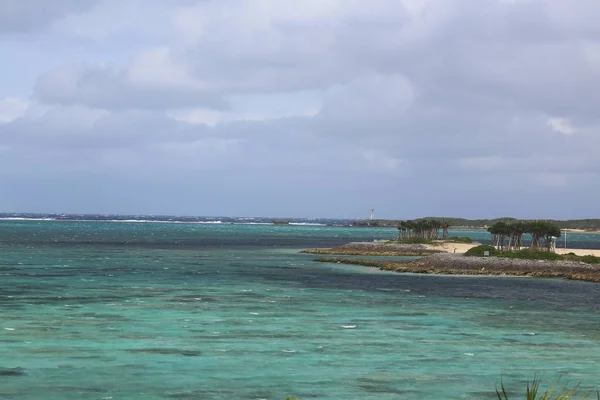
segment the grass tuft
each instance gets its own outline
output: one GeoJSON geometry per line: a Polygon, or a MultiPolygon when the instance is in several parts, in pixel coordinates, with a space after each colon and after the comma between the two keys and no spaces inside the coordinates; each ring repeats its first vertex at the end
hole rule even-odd
{"type": "MultiPolygon", "coordinates": [[[[559,381],[549,389],[542,393],[540,391],[541,379],[536,377],[531,382],[527,382],[525,397],[525,400],[575,400],[579,388],[579,384],[569,389],[568,384],[561,386],[559,381]]],[[[496,393],[498,400],[511,400],[501,379],[500,388],[496,387],[496,393]]],[[[576,398],[580,400],[584,400],[589,398],[589,394],[586,394],[581,397],[576,398]]],[[[597,399],[600,400],[600,392],[596,392],[597,399]]]]}

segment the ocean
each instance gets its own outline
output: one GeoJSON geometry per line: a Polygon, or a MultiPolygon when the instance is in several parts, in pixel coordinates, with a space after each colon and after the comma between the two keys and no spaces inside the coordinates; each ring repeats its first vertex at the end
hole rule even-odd
{"type": "MultiPolygon", "coordinates": [[[[393,229],[333,227],[318,221],[300,221],[304,225],[278,226],[246,219],[246,224],[218,223],[218,219],[200,221],[134,222],[6,219],[0,222],[0,400],[282,399],[291,394],[303,399],[495,399],[494,387],[503,380],[509,392],[522,396],[526,380],[540,375],[548,387],[558,380],[580,385],[585,392],[600,384],[600,284],[551,279],[435,276],[390,273],[358,266],[316,263],[313,256],[297,253],[301,248],[334,246],[351,241],[389,239],[397,235],[393,229]]],[[[569,234],[569,247],[600,247],[600,235],[569,234]]],[[[486,240],[486,232],[461,232],[452,233],[486,240]]]]}

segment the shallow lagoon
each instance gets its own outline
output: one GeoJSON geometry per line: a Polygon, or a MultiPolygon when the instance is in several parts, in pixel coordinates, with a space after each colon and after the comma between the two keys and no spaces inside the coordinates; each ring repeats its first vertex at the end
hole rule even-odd
{"type": "Polygon", "coordinates": [[[5,222],[0,224],[1,256],[0,267],[0,398],[19,400],[66,399],[281,399],[292,393],[300,399],[494,399],[493,389],[502,374],[507,385],[522,389],[522,381],[542,372],[549,383],[560,375],[574,383],[581,381],[589,389],[600,382],[600,285],[559,280],[401,275],[355,266],[313,263],[314,256],[297,254],[297,248],[335,245],[351,240],[369,240],[393,237],[393,230],[274,226],[80,222],[5,222]]]}

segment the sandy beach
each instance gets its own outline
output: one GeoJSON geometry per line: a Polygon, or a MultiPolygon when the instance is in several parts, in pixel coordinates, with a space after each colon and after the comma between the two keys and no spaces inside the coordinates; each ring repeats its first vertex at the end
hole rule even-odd
{"type": "MultiPolygon", "coordinates": [[[[463,254],[470,249],[478,245],[478,243],[469,244],[459,243],[454,243],[449,242],[445,243],[441,243],[434,245],[424,245],[427,249],[438,250],[449,253],[463,254]]],[[[564,254],[573,253],[578,256],[592,255],[600,257],[600,250],[594,249],[585,249],[557,248],[556,251],[557,254],[564,254]]]]}
{"type": "Polygon", "coordinates": [[[568,233],[573,233],[592,234],[600,234],[600,231],[598,230],[590,230],[578,229],[574,229],[568,228],[570,229],[560,229],[564,232],[565,231],[568,233]]]}
{"type": "MultiPolygon", "coordinates": [[[[431,244],[406,244],[390,242],[354,242],[332,249],[323,248],[315,249],[307,249],[303,251],[304,253],[330,255],[353,255],[376,256],[400,256],[427,255],[435,253],[443,253],[464,254],[470,249],[481,244],[479,243],[462,243],[446,242],[440,241],[439,243],[431,244]]],[[[587,249],[557,248],[555,253],[560,254],[573,253],[578,256],[592,255],[600,258],[600,249],[587,249]]]]}
{"type": "Polygon", "coordinates": [[[471,243],[473,244],[465,243],[441,242],[434,245],[427,244],[422,246],[424,246],[429,249],[441,251],[449,253],[463,254],[470,249],[479,245],[481,243],[471,243]]]}
{"type": "Polygon", "coordinates": [[[595,256],[600,257],[600,250],[590,249],[581,249],[560,248],[556,249],[556,254],[567,254],[572,252],[573,253],[579,256],[591,255],[595,256]]]}

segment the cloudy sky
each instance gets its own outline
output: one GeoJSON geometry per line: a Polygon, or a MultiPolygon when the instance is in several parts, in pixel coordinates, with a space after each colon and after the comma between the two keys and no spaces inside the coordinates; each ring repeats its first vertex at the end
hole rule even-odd
{"type": "Polygon", "coordinates": [[[594,0],[7,0],[0,0],[0,212],[46,212],[315,217],[367,217],[371,207],[379,218],[408,218],[431,215],[474,217],[504,216],[569,218],[600,217],[600,1],[594,0]]]}

